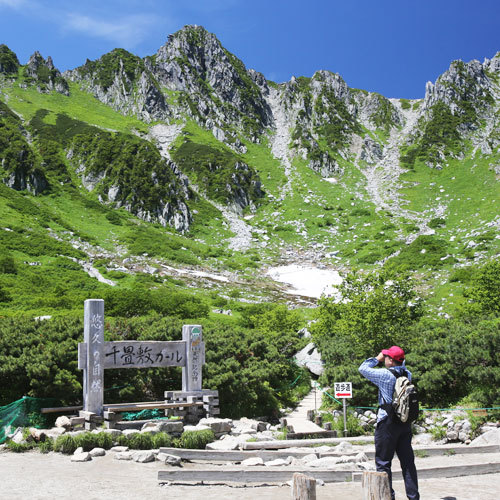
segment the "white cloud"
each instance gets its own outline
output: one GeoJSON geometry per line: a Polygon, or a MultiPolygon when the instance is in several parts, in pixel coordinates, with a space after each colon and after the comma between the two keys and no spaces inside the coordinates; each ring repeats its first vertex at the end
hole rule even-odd
{"type": "Polygon", "coordinates": [[[82,14],[71,13],[66,16],[66,23],[64,23],[64,30],[76,31],[92,37],[103,38],[116,42],[125,47],[133,47],[149,35],[149,31],[156,22],[155,16],[140,14],[127,16],[110,21],[90,17],[82,14]]]}

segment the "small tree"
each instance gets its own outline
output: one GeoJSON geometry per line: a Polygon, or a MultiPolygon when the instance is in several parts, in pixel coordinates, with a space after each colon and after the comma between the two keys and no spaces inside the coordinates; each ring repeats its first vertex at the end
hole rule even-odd
{"type": "Polygon", "coordinates": [[[481,268],[476,276],[472,285],[464,291],[464,295],[468,300],[468,302],[461,311],[461,315],[467,317],[473,317],[489,315],[500,316],[500,259],[496,259],[488,263],[481,268]]]}
{"type": "Polygon", "coordinates": [[[14,259],[11,255],[8,254],[1,257],[0,258],[0,273],[9,274],[17,274],[17,268],[14,259]]]}
{"type": "Polygon", "coordinates": [[[313,327],[313,337],[325,363],[325,371],[323,377],[323,384],[331,385],[336,381],[350,380],[357,388],[354,394],[354,401],[365,404],[374,399],[375,390],[358,374],[359,364],[368,357],[376,355],[380,350],[396,344],[408,349],[410,343],[408,333],[411,327],[422,315],[422,305],[413,288],[413,284],[407,276],[395,277],[385,273],[364,276],[354,273],[347,276],[339,289],[340,297],[323,298],[320,302],[318,321],[313,327]]]}

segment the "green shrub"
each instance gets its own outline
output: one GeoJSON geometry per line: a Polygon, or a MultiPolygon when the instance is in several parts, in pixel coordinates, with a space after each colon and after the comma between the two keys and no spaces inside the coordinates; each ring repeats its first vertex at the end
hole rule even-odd
{"type": "Polygon", "coordinates": [[[173,443],[173,439],[171,435],[165,432],[162,432],[155,434],[152,436],[152,440],[153,448],[156,449],[163,447],[171,447],[173,443]]]}
{"type": "Polygon", "coordinates": [[[96,447],[107,449],[111,448],[113,444],[112,436],[109,434],[104,432],[94,433],[86,432],[75,436],[75,443],[77,447],[82,447],[84,451],[89,451],[96,447]]]}
{"type": "Polygon", "coordinates": [[[14,259],[11,255],[4,255],[0,257],[0,273],[9,274],[17,274],[17,268],[14,259]]]}
{"type": "Polygon", "coordinates": [[[213,442],[215,439],[215,435],[213,431],[206,429],[208,430],[194,431],[185,431],[181,436],[177,443],[179,448],[194,449],[205,449],[207,444],[213,442]]]}
{"type": "Polygon", "coordinates": [[[452,282],[470,283],[475,274],[475,269],[471,266],[466,267],[462,267],[455,270],[450,277],[449,281],[452,282]]]}
{"type": "Polygon", "coordinates": [[[153,435],[148,432],[146,433],[138,433],[128,436],[128,448],[136,450],[148,450],[154,448],[153,443],[153,435]]]}
{"type": "Polygon", "coordinates": [[[40,452],[41,453],[45,454],[51,452],[49,451],[53,451],[54,447],[53,448],[54,443],[52,439],[47,439],[44,441],[40,441],[37,445],[37,447],[40,452]]]}
{"type": "Polygon", "coordinates": [[[100,432],[96,434],[97,440],[97,447],[99,447],[105,449],[110,449],[113,445],[113,437],[108,433],[104,432],[100,432]]]}
{"type": "Polygon", "coordinates": [[[426,267],[437,268],[447,263],[454,262],[453,258],[442,259],[448,255],[448,247],[447,242],[432,235],[419,235],[413,242],[402,249],[399,255],[390,259],[386,262],[385,267],[398,272],[402,272],[419,269],[426,267]]]}
{"type": "Polygon", "coordinates": [[[382,259],[382,255],[378,252],[372,252],[367,255],[359,258],[357,260],[358,263],[363,264],[363,263],[368,264],[372,264],[382,259]]]}
{"type": "MultiPolygon", "coordinates": [[[[366,434],[367,431],[371,431],[371,429],[364,430],[361,426],[359,419],[355,417],[354,413],[352,411],[348,411],[346,418],[346,425],[348,436],[358,436],[366,434]]],[[[344,423],[343,416],[331,419],[332,425],[332,430],[336,430],[339,436],[344,436],[344,423]]]]}
{"type": "Polygon", "coordinates": [[[10,441],[10,440],[6,442],[7,448],[11,451],[16,453],[20,453],[28,451],[34,448],[35,446],[35,442],[31,440],[32,441],[17,443],[10,441]]]}
{"type": "Polygon", "coordinates": [[[411,104],[410,104],[409,100],[405,99],[400,99],[400,103],[403,110],[406,110],[411,108],[411,104]]]}
{"type": "Polygon", "coordinates": [[[371,216],[372,214],[370,210],[363,208],[356,208],[351,211],[351,215],[354,216],[371,216]]]}
{"type": "Polygon", "coordinates": [[[60,452],[66,454],[73,454],[78,447],[78,446],[74,437],[70,435],[64,435],[64,434],[56,438],[53,448],[55,452],[60,452]]]}
{"type": "Polygon", "coordinates": [[[434,229],[445,226],[446,222],[446,220],[442,218],[434,218],[432,219],[431,219],[428,225],[430,228],[434,229]]]}
{"type": "Polygon", "coordinates": [[[116,212],[112,211],[111,211],[106,214],[106,219],[110,222],[115,225],[122,225],[122,222],[120,217],[116,212]]]}
{"type": "Polygon", "coordinates": [[[0,303],[12,302],[12,297],[10,293],[6,290],[4,288],[0,283],[0,303]]]}
{"type": "Polygon", "coordinates": [[[430,429],[430,433],[434,441],[438,441],[444,439],[446,436],[446,428],[440,425],[436,425],[430,429]]]}

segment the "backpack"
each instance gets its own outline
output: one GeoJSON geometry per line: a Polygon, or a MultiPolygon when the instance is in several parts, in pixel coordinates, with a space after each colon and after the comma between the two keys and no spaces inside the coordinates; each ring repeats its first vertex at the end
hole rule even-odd
{"type": "Polygon", "coordinates": [[[390,369],[391,373],[396,377],[396,382],[393,395],[392,407],[393,413],[402,423],[411,423],[417,419],[419,411],[419,406],[418,393],[416,388],[405,374],[399,374],[396,370],[390,369]]]}

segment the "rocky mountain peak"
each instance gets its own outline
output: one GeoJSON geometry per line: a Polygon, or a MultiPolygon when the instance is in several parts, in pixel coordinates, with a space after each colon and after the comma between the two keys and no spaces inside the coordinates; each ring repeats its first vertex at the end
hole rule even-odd
{"type": "Polygon", "coordinates": [[[349,94],[349,89],[343,78],[339,74],[324,70],[318,70],[313,76],[311,82],[311,86],[313,93],[320,94],[322,90],[327,89],[333,92],[336,99],[342,100],[348,98],[349,94]]]}
{"type": "Polygon", "coordinates": [[[492,99],[491,95],[492,83],[485,71],[485,67],[477,60],[473,60],[467,63],[460,60],[456,60],[451,63],[450,68],[439,77],[435,84],[427,82],[423,110],[425,112],[439,102],[443,103],[448,106],[453,114],[462,114],[465,108],[460,104],[465,101],[476,104],[474,106],[477,112],[486,106],[492,99]]]}
{"type": "Polygon", "coordinates": [[[54,90],[65,95],[69,95],[69,87],[66,81],[62,76],[60,71],[55,67],[52,58],[49,56],[46,61],[41,54],[37,50],[31,56],[27,64],[24,68],[24,74],[27,79],[28,83],[35,83],[40,92],[46,92],[54,90]]]}
{"type": "Polygon", "coordinates": [[[500,73],[500,52],[497,52],[495,56],[493,58],[489,59],[486,58],[483,64],[484,69],[495,73],[500,73]]]}
{"type": "Polygon", "coordinates": [[[213,129],[215,135],[217,129],[224,131],[224,135],[231,134],[230,126],[244,130],[250,139],[256,138],[272,121],[271,113],[257,83],[264,84],[256,72],[248,71],[243,63],[223,47],[217,37],[200,26],[186,26],[169,37],[166,44],[159,49],[155,57],[154,74],[160,83],[170,90],[185,92],[191,103],[189,111],[199,122],[213,129]],[[229,105],[224,111],[216,102],[221,101],[229,105]]]}
{"type": "Polygon", "coordinates": [[[149,122],[153,119],[167,119],[169,114],[166,108],[165,99],[154,78],[151,73],[152,65],[150,58],[143,59],[121,48],[117,48],[94,61],[86,60],[85,64],[64,74],[71,80],[79,82],[92,93],[97,99],[124,114],[134,114],[144,121],[149,122]]]}

